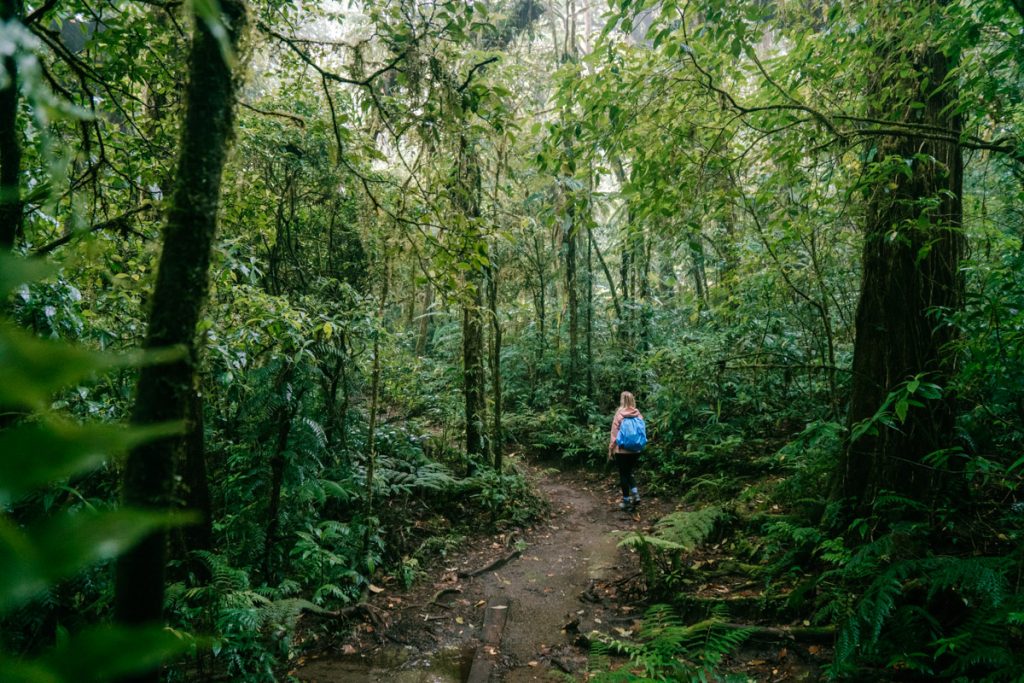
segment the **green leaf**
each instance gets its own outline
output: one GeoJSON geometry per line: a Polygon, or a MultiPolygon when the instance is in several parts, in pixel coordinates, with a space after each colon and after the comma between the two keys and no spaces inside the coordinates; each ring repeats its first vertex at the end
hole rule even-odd
{"type": "Polygon", "coordinates": [[[197,642],[187,635],[159,626],[142,627],[101,626],[88,629],[77,634],[67,643],[54,649],[42,658],[49,668],[66,681],[98,682],[116,679],[126,675],[148,671],[157,667],[165,660],[189,651],[197,642]]]}
{"type": "Polygon", "coordinates": [[[111,425],[80,426],[54,420],[42,422],[28,423],[0,432],[0,506],[10,504],[34,489],[55,481],[99,467],[111,456],[125,453],[136,445],[158,438],[182,433],[185,426],[182,422],[130,428],[111,425]]]}
{"type": "Polygon", "coordinates": [[[5,580],[0,583],[0,615],[31,599],[57,581],[67,578],[92,565],[115,558],[154,530],[191,523],[197,518],[194,514],[179,512],[157,512],[125,508],[117,511],[66,513],[23,531],[5,520],[0,520],[0,574],[5,580]]]}
{"type": "Polygon", "coordinates": [[[65,640],[35,660],[27,661],[0,659],[0,679],[6,683],[98,683],[152,670],[168,659],[189,651],[197,642],[194,638],[163,627],[139,627],[101,626],[87,629],[65,640]]]}
{"type": "Polygon", "coordinates": [[[335,481],[325,479],[321,479],[321,483],[325,492],[329,495],[336,497],[343,501],[351,500],[354,496],[352,491],[345,488],[339,483],[335,481]]]}
{"type": "Polygon", "coordinates": [[[857,441],[865,435],[877,435],[878,432],[876,424],[877,420],[877,414],[874,418],[862,420],[855,424],[851,430],[850,441],[852,443],[857,441]]]}
{"type": "Polygon", "coordinates": [[[99,372],[121,367],[137,366],[142,364],[168,362],[183,357],[184,349],[175,348],[119,354],[102,353],[79,348],[62,342],[40,339],[9,324],[0,323],[0,406],[44,409],[53,391],[81,382],[99,372]]]}
{"type": "Polygon", "coordinates": [[[909,401],[904,397],[902,397],[896,401],[894,408],[895,413],[900,422],[905,422],[909,406],[909,401]]]}
{"type": "Polygon", "coordinates": [[[199,18],[216,41],[220,50],[224,63],[233,69],[237,62],[236,56],[218,0],[191,0],[193,14],[199,18]]]}
{"type": "Polygon", "coordinates": [[[6,683],[64,683],[63,679],[50,668],[38,662],[33,662],[0,658],[0,679],[6,683]]]}
{"type": "Polygon", "coordinates": [[[42,259],[30,259],[18,258],[5,253],[0,253],[0,298],[5,297],[16,287],[23,284],[40,280],[56,272],[56,267],[42,259]]]}

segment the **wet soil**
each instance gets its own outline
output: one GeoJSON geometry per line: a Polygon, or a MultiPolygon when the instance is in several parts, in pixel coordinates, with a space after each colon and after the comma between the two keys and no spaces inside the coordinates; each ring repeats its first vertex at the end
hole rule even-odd
{"type": "Polygon", "coordinates": [[[485,653],[495,659],[491,679],[510,681],[566,680],[564,674],[585,671],[588,649],[584,634],[612,623],[629,623],[637,610],[628,605],[609,604],[597,588],[636,570],[617,546],[624,533],[645,528],[671,507],[657,499],[645,500],[635,513],[618,511],[618,493],[610,479],[536,468],[529,475],[552,508],[546,521],[517,533],[479,538],[445,566],[436,580],[405,593],[374,595],[373,603],[386,615],[386,632],[382,635],[362,628],[355,639],[342,645],[340,651],[303,664],[292,673],[302,681],[325,683],[333,681],[374,681],[442,683],[466,681],[473,656],[481,643],[483,621],[488,603],[507,603],[509,615],[498,646],[487,646],[485,653]],[[507,563],[475,576],[461,576],[476,572],[506,558],[507,563]]]}
{"type": "MultiPolygon", "coordinates": [[[[617,545],[627,532],[651,530],[657,519],[677,508],[672,501],[646,497],[639,509],[629,513],[618,510],[619,494],[613,478],[532,468],[528,472],[538,491],[550,502],[551,514],[537,526],[498,536],[479,536],[439,569],[434,579],[405,592],[384,590],[370,601],[379,617],[357,628],[351,638],[314,657],[301,659],[290,673],[299,680],[309,682],[461,683],[470,679],[511,682],[582,680],[586,675],[590,634],[595,631],[626,637],[634,632],[644,608],[637,557],[617,545]],[[487,611],[495,608],[509,610],[499,637],[489,639],[483,630],[487,611]]],[[[809,666],[784,647],[746,648],[728,668],[752,681],[817,680],[817,666],[809,666]]],[[[717,589],[724,580],[720,575],[716,581],[694,587],[694,594],[717,589]]],[[[714,568],[715,554],[706,552],[694,562],[714,568]]]]}

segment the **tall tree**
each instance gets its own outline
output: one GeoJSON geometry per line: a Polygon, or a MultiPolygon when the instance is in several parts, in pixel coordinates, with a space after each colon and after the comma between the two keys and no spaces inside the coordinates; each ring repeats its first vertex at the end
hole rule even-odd
{"type": "MultiPolygon", "coordinates": [[[[577,191],[576,126],[572,120],[570,108],[564,106],[561,112],[562,158],[561,169],[564,179],[559,193],[560,204],[561,238],[568,323],[568,371],[565,384],[566,399],[577,418],[582,421],[586,415],[580,394],[581,367],[580,360],[580,320],[578,262],[580,203],[577,191]]],[[[572,73],[578,70],[578,53],[576,41],[576,6],[574,0],[566,0],[564,19],[564,38],[559,59],[572,73]]]]}
{"type": "MultiPolygon", "coordinates": [[[[567,403],[573,407],[579,417],[580,411],[579,381],[580,377],[579,338],[579,286],[577,270],[577,260],[578,242],[576,193],[567,186],[564,190],[564,202],[561,233],[569,338],[568,348],[569,362],[565,386],[567,403]]],[[[567,160],[571,160],[571,149],[567,149],[567,160]]]]}
{"type": "Polygon", "coordinates": [[[492,418],[490,443],[492,454],[492,461],[496,470],[500,472],[503,464],[502,392],[501,363],[502,333],[499,315],[499,285],[498,281],[499,269],[493,262],[486,271],[486,280],[488,296],[488,314],[491,329],[489,355],[489,366],[491,382],[492,410],[492,418]]]}
{"type": "MultiPolygon", "coordinates": [[[[18,98],[19,85],[17,67],[14,54],[3,57],[4,84],[0,92],[0,250],[11,250],[21,232],[22,222],[22,206],[19,181],[21,161],[21,151],[17,128],[18,98]]],[[[0,0],[0,20],[6,23],[18,20],[22,11],[20,0],[0,0]]]]}
{"type": "Polygon", "coordinates": [[[463,390],[465,403],[466,451],[469,456],[483,456],[486,452],[484,440],[485,428],[485,403],[483,294],[484,283],[481,270],[476,266],[474,255],[482,241],[479,232],[481,179],[479,161],[464,134],[460,134],[456,186],[456,200],[465,223],[464,248],[470,267],[465,277],[468,292],[464,295],[462,332],[463,368],[463,390]]]}
{"type": "MultiPolygon", "coordinates": [[[[874,2],[874,34],[880,36],[878,48],[902,74],[896,81],[881,74],[875,79],[873,95],[880,115],[896,113],[904,125],[948,134],[921,138],[910,134],[876,139],[877,155],[866,213],[860,298],[857,313],[850,405],[848,419],[851,429],[874,416],[891,392],[917,376],[944,388],[955,365],[949,348],[954,332],[940,321],[935,312],[959,309],[963,299],[960,263],[966,244],[961,230],[963,169],[956,83],[951,74],[956,65],[939,44],[916,32],[906,32],[900,21],[907,11],[919,18],[923,12],[939,25],[945,2],[920,0],[908,6],[891,7],[885,2],[874,2]]],[[[926,455],[952,445],[954,421],[953,400],[947,395],[906,411],[900,428],[882,428],[851,441],[840,461],[834,492],[862,506],[870,505],[880,491],[889,490],[921,501],[941,492],[942,471],[924,463],[926,455]]]]}
{"type": "MultiPolygon", "coordinates": [[[[185,419],[195,388],[195,330],[208,290],[208,269],[217,220],[222,172],[234,126],[235,81],[230,62],[246,21],[245,5],[239,0],[220,0],[220,16],[196,16],[190,55],[186,105],[175,183],[170,203],[145,344],[146,348],[183,347],[185,352],[179,361],[143,368],[139,378],[132,421],[140,425],[185,419]],[[217,40],[222,26],[224,40],[217,40]]],[[[150,535],[117,562],[115,614],[118,621],[129,625],[160,621],[162,615],[167,534],[162,532],[150,535]]],[[[172,503],[175,459],[184,447],[183,437],[161,439],[133,449],[124,467],[124,502],[131,506],[167,509],[172,503]]],[[[136,680],[159,680],[157,670],[136,680]]]]}

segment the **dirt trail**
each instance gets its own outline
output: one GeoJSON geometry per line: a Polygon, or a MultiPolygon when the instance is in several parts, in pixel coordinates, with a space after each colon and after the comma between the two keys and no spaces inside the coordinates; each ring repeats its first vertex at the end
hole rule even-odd
{"type": "Polygon", "coordinates": [[[387,681],[391,683],[444,683],[467,680],[476,657],[476,676],[489,669],[486,680],[515,682],[524,681],[565,680],[565,674],[581,674],[586,670],[587,650],[584,635],[595,629],[606,630],[615,625],[626,626],[634,620],[631,607],[615,604],[592,592],[596,583],[605,586],[615,581],[630,564],[617,546],[624,532],[641,529],[665,513],[665,505],[656,499],[646,500],[638,513],[630,515],[617,510],[617,493],[611,481],[586,475],[533,471],[531,477],[553,508],[549,519],[519,536],[486,538],[448,563],[438,580],[405,594],[375,596],[375,604],[390,615],[383,646],[375,641],[378,634],[364,634],[360,641],[345,645],[346,656],[333,656],[306,663],[293,672],[300,680],[321,683],[336,681],[387,681]],[[484,642],[483,628],[488,605],[508,609],[508,618],[496,646],[484,642]],[[496,560],[510,558],[504,565],[471,577],[460,576],[481,570],[496,560]]]}
{"type": "Polygon", "coordinates": [[[507,596],[510,601],[510,612],[501,647],[506,673],[502,680],[513,681],[544,680],[546,665],[568,672],[578,672],[585,667],[587,651],[574,644],[578,633],[585,634],[609,621],[606,608],[583,597],[595,581],[615,578],[619,565],[617,544],[623,532],[639,527],[641,515],[632,516],[616,511],[614,493],[610,498],[604,492],[582,487],[576,478],[557,476],[542,481],[540,488],[552,503],[555,513],[548,524],[532,541],[519,561],[502,570],[483,575],[476,588],[485,596],[507,596]]]}

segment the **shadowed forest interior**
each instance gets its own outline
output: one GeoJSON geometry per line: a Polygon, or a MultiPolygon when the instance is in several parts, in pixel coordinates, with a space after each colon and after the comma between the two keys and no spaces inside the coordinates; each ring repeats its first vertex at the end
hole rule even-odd
{"type": "Polygon", "coordinates": [[[0,681],[376,681],[1024,681],[1024,0],[0,0],[0,681]],[[634,491],[619,488],[613,421],[622,391],[632,392],[647,428],[634,491]]]}

